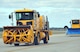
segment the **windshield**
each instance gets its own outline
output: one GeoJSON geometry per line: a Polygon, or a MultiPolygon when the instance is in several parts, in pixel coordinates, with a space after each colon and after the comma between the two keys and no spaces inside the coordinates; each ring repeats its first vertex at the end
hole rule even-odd
{"type": "Polygon", "coordinates": [[[72,24],[79,24],[79,20],[72,20],[72,24]]]}
{"type": "Polygon", "coordinates": [[[33,12],[17,12],[16,15],[16,20],[32,20],[33,18],[33,12]]]}

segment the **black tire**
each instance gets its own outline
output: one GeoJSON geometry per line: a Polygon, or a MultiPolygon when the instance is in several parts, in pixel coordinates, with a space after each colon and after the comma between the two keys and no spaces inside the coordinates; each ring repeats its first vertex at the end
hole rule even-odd
{"type": "Polygon", "coordinates": [[[39,39],[38,41],[39,37],[39,33],[38,36],[34,36],[34,45],[39,45],[39,39]]]}
{"type": "Polygon", "coordinates": [[[19,43],[14,43],[14,46],[19,46],[19,43]]]}
{"type": "Polygon", "coordinates": [[[34,45],[39,45],[38,41],[38,37],[35,37],[34,40],[34,45]]]}
{"type": "Polygon", "coordinates": [[[48,33],[48,40],[50,40],[49,35],[48,33]]]}
{"type": "Polygon", "coordinates": [[[68,26],[64,26],[64,29],[68,29],[68,26]]]}
{"type": "Polygon", "coordinates": [[[44,44],[47,44],[49,39],[49,36],[47,32],[44,34],[46,34],[45,38],[43,40],[44,44]]]}

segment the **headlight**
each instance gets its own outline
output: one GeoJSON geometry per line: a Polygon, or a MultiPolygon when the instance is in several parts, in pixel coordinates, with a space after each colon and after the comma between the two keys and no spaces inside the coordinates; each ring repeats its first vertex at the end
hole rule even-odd
{"type": "Polygon", "coordinates": [[[27,25],[32,25],[32,22],[27,22],[27,25]]]}
{"type": "Polygon", "coordinates": [[[23,25],[22,22],[17,22],[17,25],[23,25]]]}

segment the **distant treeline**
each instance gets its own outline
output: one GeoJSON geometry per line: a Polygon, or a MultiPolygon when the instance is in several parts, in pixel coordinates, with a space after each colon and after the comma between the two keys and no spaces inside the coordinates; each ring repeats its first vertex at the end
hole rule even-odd
{"type": "MultiPolygon", "coordinates": [[[[50,28],[50,30],[66,30],[63,28],[50,28]]],[[[0,31],[3,31],[3,28],[0,28],[0,31]]]]}
{"type": "Polygon", "coordinates": [[[63,31],[68,29],[62,28],[56,28],[52,27],[52,28],[49,29],[52,30],[63,30],[63,31]]]}
{"type": "Polygon", "coordinates": [[[0,31],[3,31],[3,28],[0,28],[0,31]]]}

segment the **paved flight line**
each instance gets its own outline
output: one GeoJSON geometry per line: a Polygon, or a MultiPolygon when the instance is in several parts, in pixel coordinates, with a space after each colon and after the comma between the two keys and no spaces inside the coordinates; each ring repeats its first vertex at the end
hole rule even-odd
{"type": "MultiPolygon", "coordinates": [[[[6,52],[13,52],[22,50],[34,48],[35,46],[36,45],[33,45],[27,48],[28,47],[25,48],[23,48],[12,50],[6,52]]],[[[57,44],[64,43],[71,42],[75,41],[80,40],[80,39],[75,39],[77,40],[72,40],[60,42],[55,43],[57,44]]],[[[40,47],[44,45],[45,46],[49,46],[55,44],[53,43],[51,44],[42,44],[39,46],[38,44],[36,47],[40,47]]]]}

